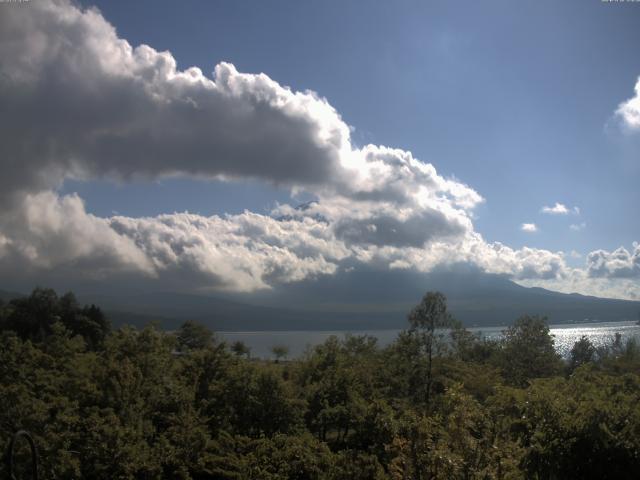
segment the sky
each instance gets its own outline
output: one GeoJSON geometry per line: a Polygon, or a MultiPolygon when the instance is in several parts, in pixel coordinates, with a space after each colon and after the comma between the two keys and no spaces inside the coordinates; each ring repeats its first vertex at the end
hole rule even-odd
{"type": "Polygon", "coordinates": [[[120,282],[199,292],[252,292],[363,268],[383,275],[391,270],[426,272],[449,265],[469,264],[528,286],[618,298],[640,299],[640,188],[640,3],[591,1],[249,2],[73,2],[33,0],[0,4],[0,164],[0,279],[7,287],[43,281],[106,285],[120,282]]]}

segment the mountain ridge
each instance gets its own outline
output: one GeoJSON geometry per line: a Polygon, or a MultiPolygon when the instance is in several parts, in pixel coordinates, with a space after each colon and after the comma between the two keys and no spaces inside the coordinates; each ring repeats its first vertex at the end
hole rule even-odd
{"type": "MultiPolygon", "coordinates": [[[[448,270],[426,274],[402,271],[393,273],[393,283],[381,282],[370,272],[349,273],[302,282],[270,291],[251,294],[229,294],[225,296],[163,291],[98,293],[94,292],[77,292],[80,303],[96,304],[106,312],[115,326],[130,324],[138,327],[153,322],[166,329],[174,329],[187,320],[198,321],[217,331],[304,330],[367,330],[404,328],[407,324],[407,314],[427,290],[440,290],[447,296],[449,311],[465,325],[477,327],[508,325],[524,314],[547,316],[550,323],[560,324],[590,321],[612,321],[637,320],[640,310],[640,301],[603,298],[575,293],[567,294],[538,287],[524,287],[504,277],[471,270],[463,271],[448,270]]],[[[0,298],[20,294],[0,290],[0,298]]]]}

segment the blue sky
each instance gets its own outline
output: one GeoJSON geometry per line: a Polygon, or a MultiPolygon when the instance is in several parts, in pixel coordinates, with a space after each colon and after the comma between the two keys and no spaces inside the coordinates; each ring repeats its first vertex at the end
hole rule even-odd
{"type": "MultiPolygon", "coordinates": [[[[635,214],[640,199],[638,151],[629,154],[604,128],[619,103],[631,96],[640,70],[640,58],[634,45],[640,45],[640,7],[632,4],[609,4],[596,1],[484,2],[142,2],[83,2],[97,5],[104,15],[133,46],[144,42],[159,50],[170,50],[182,69],[196,64],[207,74],[220,61],[230,61],[242,72],[263,73],[296,90],[312,89],[328,99],[354,131],[356,142],[381,144],[410,150],[417,158],[433,163],[441,174],[455,177],[477,190],[487,201],[476,211],[475,228],[488,239],[518,247],[527,245],[554,250],[574,250],[584,253],[597,248],[613,249],[637,241],[640,225],[635,214]],[[540,214],[541,207],[557,202],[581,208],[581,216],[553,217],[540,214]],[[539,230],[534,236],[519,230],[522,223],[535,223],[539,230]],[[570,231],[569,224],[587,224],[581,232],[570,231]]],[[[159,184],[101,185],[68,185],[65,190],[81,192],[91,212],[148,215],[187,210],[206,214],[270,209],[275,201],[286,201],[287,193],[262,184],[242,185],[165,180],[159,184]]]]}
{"type": "Polygon", "coordinates": [[[640,89],[634,92],[640,73],[640,4],[633,2],[568,1],[230,2],[70,2],[44,0],[28,5],[0,7],[8,13],[0,50],[5,59],[0,96],[12,118],[3,123],[5,198],[8,213],[0,217],[0,264],[23,275],[76,275],[106,282],[130,275],[172,286],[186,284],[197,290],[253,291],[359,267],[428,271],[441,264],[472,263],[489,272],[503,274],[523,284],[623,298],[640,298],[640,222],[637,218],[640,172],[640,89]],[[294,207],[313,198],[319,202],[304,212],[294,207]],[[560,204],[555,214],[542,211],[560,204]]]}

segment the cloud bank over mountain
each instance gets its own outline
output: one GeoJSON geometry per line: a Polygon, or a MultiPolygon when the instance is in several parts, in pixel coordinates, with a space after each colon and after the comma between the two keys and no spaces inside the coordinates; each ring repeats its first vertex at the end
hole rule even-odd
{"type": "Polygon", "coordinates": [[[590,252],[587,258],[588,273],[590,277],[623,278],[640,278],[640,244],[634,242],[632,251],[630,252],[623,247],[621,247],[612,252],[601,250],[590,252]]]}
{"type": "Polygon", "coordinates": [[[218,63],[211,78],[195,67],[180,71],[172,55],[143,45],[134,48],[94,9],[82,10],[65,0],[12,5],[0,18],[0,101],[4,114],[0,117],[2,174],[0,184],[0,266],[6,277],[37,277],[43,272],[102,280],[123,276],[164,286],[206,290],[253,291],[324,275],[333,275],[364,264],[383,270],[406,269],[427,272],[441,265],[468,263],[522,282],[557,282],[563,285],[579,285],[583,293],[596,293],[600,282],[608,282],[610,295],[640,299],[636,243],[633,254],[599,250],[588,255],[585,269],[568,268],[563,253],[525,247],[520,249],[485,241],[473,226],[474,209],[485,200],[471,186],[439,175],[435,167],[416,158],[409,151],[377,145],[355,146],[350,128],[328,101],[312,91],[295,92],[262,74],[241,73],[230,63],[218,63]],[[281,204],[269,215],[254,213],[208,217],[181,212],[142,218],[119,216],[103,218],[88,213],[80,197],[56,193],[66,179],[154,180],[178,176],[222,180],[259,179],[317,199],[301,208],[281,204]]]}

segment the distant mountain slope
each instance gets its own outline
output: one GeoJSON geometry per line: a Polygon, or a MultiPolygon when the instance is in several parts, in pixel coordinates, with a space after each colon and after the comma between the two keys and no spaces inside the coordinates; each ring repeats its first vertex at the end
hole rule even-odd
{"type": "Polygon", "coordinates": [[[18,298],[24,296],[24,294],[16,292],[1,290],[0,291],[0,300],[7,302],[11,300],[11,299],[18,298]]]}
{"type": "Polygon", "coordinates": [[[262,294],[262,302],[269,305],[287,305],[291,308],[302,308],[309,310],[387,312],[385,322],[395,318],[396,324],[405,325],[407,313],[426,291],[439,290],[447,296],[449,308],[455,316],[466,324],[480,326],[509,324],[523,314],[535,314],[547,316],[551,323],[581,322],[586,319],[604,321],[636,320],[640,311],[640,302],[614,299],[606,299],[575,294],[565,294],[538,288],[527,288],[519,285],[502,276],[483,273],[475,269],[464,266],[450,270],[425,274],[403,271],[387,272],[383,275],[359,270],[332,277],[323,277],[313,282],[302,282],[281,290],[262,294]]]}
{"type": "Polygon", "coordinates": [[[200,321],[219,331],[274,330],[340,330],[405,328],[407,312],[419,301],[423,293],[429,290],[439,290],[447,295],[449,308],[455,316],[468,326],[508,325],[523,314],[546,315],[551,323],[582,322],[586,320],[605,321],[636,320],[640,311],[640,302],[599,298],[573,294],[564,294],[539,288],[527,288],[516,284],[503,277],[472,271],[449,271],[426,275],[398,271],[389,283],[387,273],[384,281],[368,272],[353,273],[294,284],[282,289],[254,294],[219,297],[162,292],[154,292],[135,295],[79,295],[81,302],[99,304],[111,317],[115,325],[126,323],[140,325],[155,320],[165,328],[176,328],[183,320],[190,319],[200,321]]]}
{"type": "Polygon", "coordinates": [[[387,312],[380,313],[345,311],[309,311],[248,304],[221,298],[166,292],[160,292],[131,296],[82,295],[79,298],[82,303],[95,303],[103,308],[115,326],[125,324],[141,326],[152,321],[168,329],[176,329],[184,320],[195,320],[201,322],[218,331],[283,330],[327,330],[385,328],[395,328],[400,325],[395,315],[390,318],[387,312]]]}
{"type": "MultiPolygon", "coordinates": [[[[573,294],[564,294],[543,289],[523,287],[501,276],[487,274],[464,266],[450,270],[425,274],[401,270],[381,273],[359,269],[291,284],[277,289],[241,295],[212,296],[167,292],[133,292],[123,289],[117,294],[115,284],[109,293],[89,293],[76,290],[80,303],[94,303],[105,311],[115,326],[126,324],[141,326],[153,322],[167,329],[174,329],[187,319],[197,320],[219,331],[276,330],[347,330],[401,328],[407,327],[407,314],[427,290],[439,290],[446,294],[450,311],[467,326],[508,325],[523,314],[545,315],[554,324],[571,322],[637,320],[640,314],[640,302],[600,298],[573,294]]],[[[0,299],[7,301],[25,294],[0,289],[0,299]]]]}

